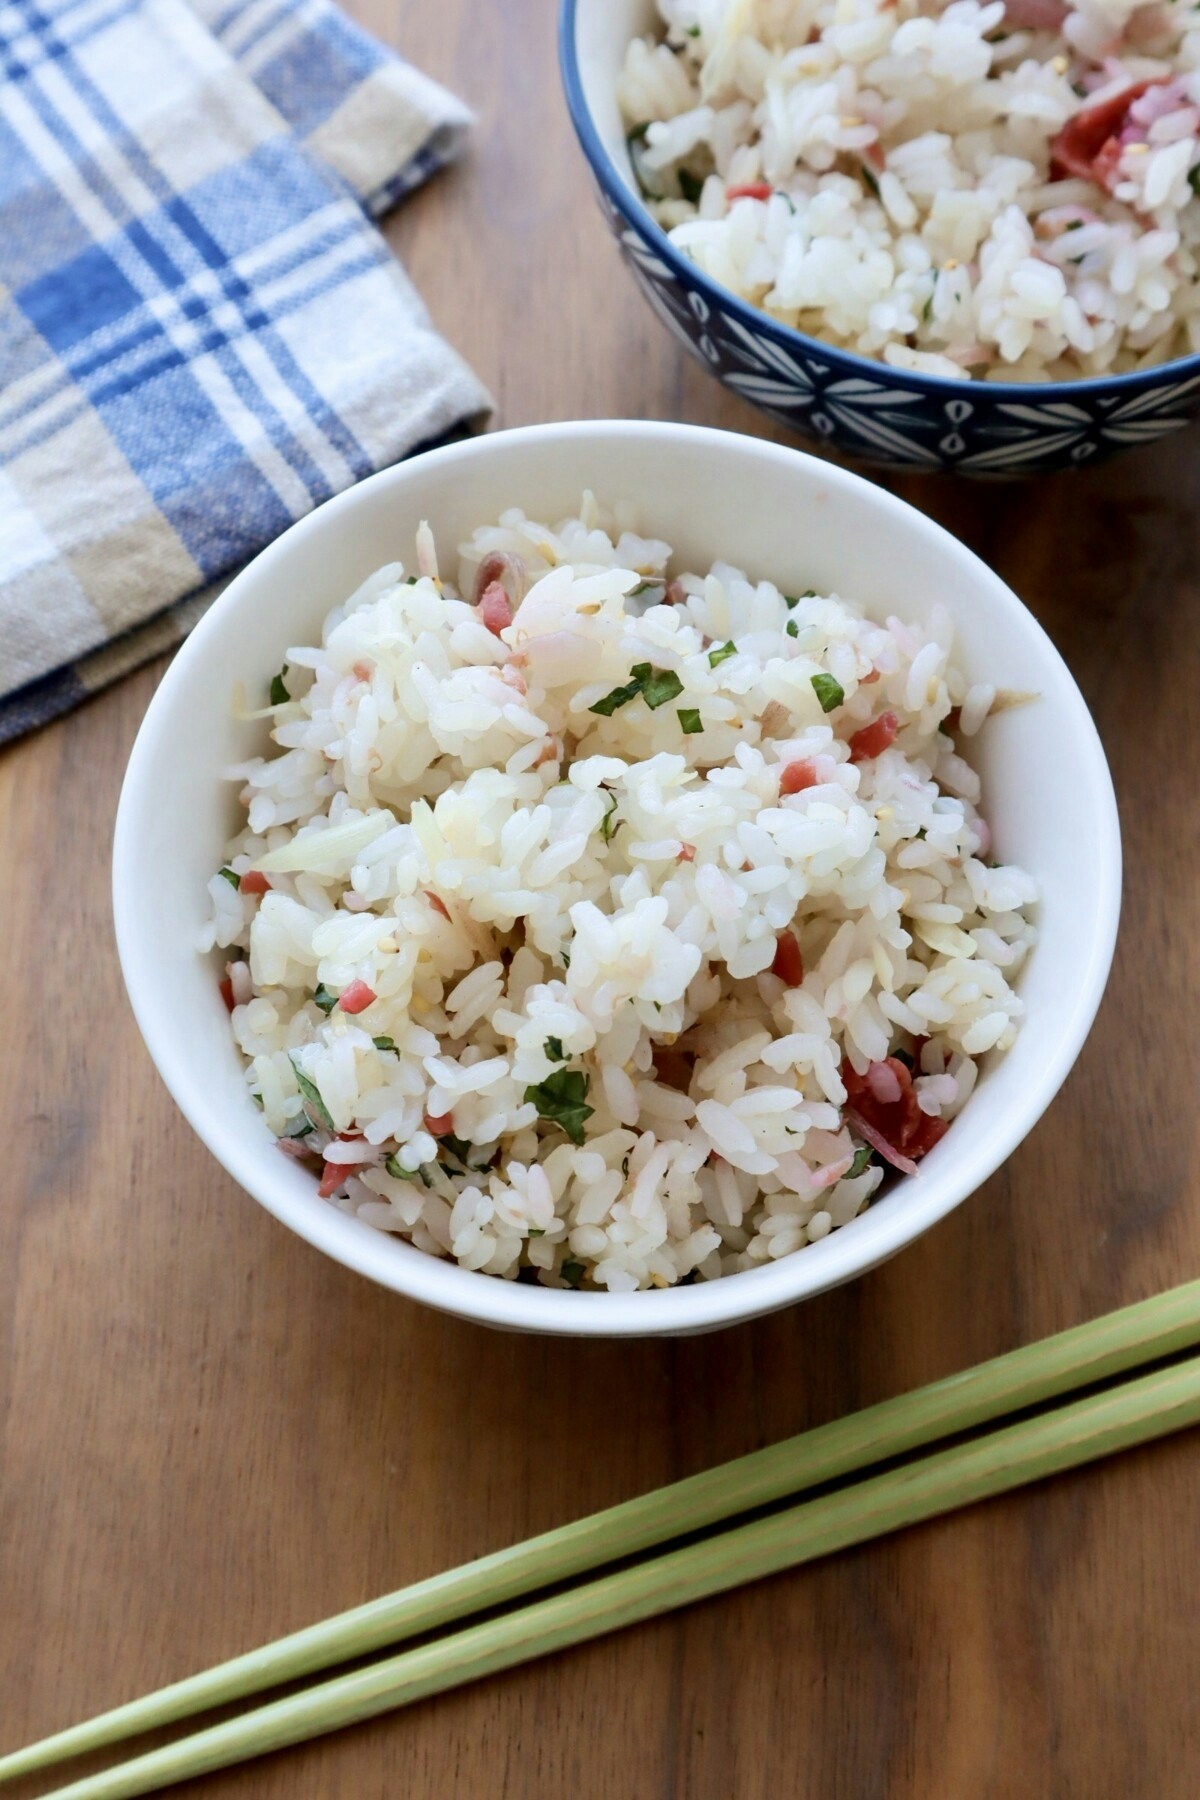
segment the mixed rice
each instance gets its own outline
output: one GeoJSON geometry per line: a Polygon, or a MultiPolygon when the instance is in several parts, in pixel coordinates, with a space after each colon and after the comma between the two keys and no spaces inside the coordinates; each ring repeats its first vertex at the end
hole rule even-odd
{"type": "Polygon", "coordinates": [[[1029,381],[1068,379],[1147,367],[1200,348],[1200,10],[1179,0],[747,0],[657,0],[666,35],[631,42],[618,85],[634,168],[652,210],[675,244],[714,280],[788,325],[899,368],[946,376],[1029,381]]]}
{"type": "Polygon", "coordinates": [[[787,594],[720,562],[705,574],[668,575],[671,550],[585,496],[581,516],[550,528],[510,511],[460,548],[456,587],[441,577],[429,527],[418,532],[416,571],[388,565],[328,617],[318,646],[291,648],[267,695],[273,751],[232,770],[248,818],[211,883],[212,921],[201,947],[225,952],[223,988],[250,1088],[282,1150],[304,1161],[331,1204],[467,1268],[551,1285],[627,1291],[755,1269],[852,1221],[891,1171],[913,1172],[970,1096],[981,1056],[1011,1044],[1023,1010],[1011,984],[1034,938],[1030,876],[994,863],[976,775],[961,751],[997,699],[954,668],[949,619],[878,624],[837,595],[787,594]]]}

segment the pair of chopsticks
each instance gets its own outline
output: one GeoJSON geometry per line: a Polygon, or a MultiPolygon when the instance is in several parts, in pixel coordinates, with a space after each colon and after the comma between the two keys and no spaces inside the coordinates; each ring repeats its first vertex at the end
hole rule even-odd
{"type": "Polygon", "coordinates": [[[486,1619],[349,1673],[343,1674],[56,1790],[57,1800],[123,1800],[302,1741],[878,1536],[1200,1422],[1200,1355],[1166,1363],[1200,1344],[1200,1282],[1194,1282],[917,1390],[367,1603],[0,1759],[0,1783],[486,1612],[486,1619]],[[846,1485],[598,1577],[606,1565],[839,1480],[846,1485]],[[854,1481],[845,1478],[974,1430],[978,1435],[854,1481]],[[597,1577],[526,1605],[497,1612],[512,1601],[580,1575],[597,1577]]]}

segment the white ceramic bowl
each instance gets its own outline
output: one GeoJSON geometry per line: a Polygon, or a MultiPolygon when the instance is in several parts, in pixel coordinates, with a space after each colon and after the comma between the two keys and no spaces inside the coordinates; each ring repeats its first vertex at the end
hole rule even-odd
{"type": "Polygon", "coordinates": [[[153,1060],[185,1116],[227,1171],[275,1216],[326,1254],[411,1298],[493,1326],[587,1336],[685,1333],[753,1317],[832,1287],[875,1266],[942,1219],[995,1170],[1036,1122],[1067,1074],[1091,1025],[1108,973],[1117,925],[1120,878],[1119,828],[1109,773],[1092,720],[1068,669],[1036,621],[997,576],[933,522],[864,480],[785,447],[706,429],[658,422],[558,423],[486,436],[422,455],[361,483],[292,527],[232,582],[179,652],[152,701],[131,755],[115,827],[114,904],[119,953],[133,1008],[153,1060]],[[672,543],[682,566],[704,568],[719,556],[788,588],[815,586],[859,599],[872,613],[920,617],[939,599],[953,614],[967,675],[1042,696],[989,721],[973,745],[999,855],[1032,871],[1041,885],[1040,940],[1020,980],[1028,1016],[1013,1048],[986,1068],[965,1110],[914,1175],[841,1231],[764,1269],[670,1290],[617,1295],[549,1290],[470,1272],[369,1228],[318,1198],[312,1175],[280,1153],[246,1090],[213,963],[194,949],[208,909],[205,887],[239,818],[234,789],[220,770],[265,747],[264,725],[234,721],[230,706],[234,680],[263,689],[290,645],[318,641],[323,615],[384,561],[410,557],[415,527],[427,516],[445,553],[476,526],[514,504],[551,521],[574,512],[585,485],[606,500],[638,500],[646,529],[672,543]]]}

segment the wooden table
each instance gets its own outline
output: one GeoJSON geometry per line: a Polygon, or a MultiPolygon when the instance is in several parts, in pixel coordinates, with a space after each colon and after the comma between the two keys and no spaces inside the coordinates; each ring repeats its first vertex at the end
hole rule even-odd
{"type": "MultiPolygon", "coordinates": [[[[1194,431],[1083,474],[1005,487],[912,478],[893,485],[980,551],[1031,605],[1064,652],[1097,716],[1121,802],[1129,876],[1117,965],[1095,1031],[1053,1110],[1002,1172],[937,1230],[872,1276],[769,1321],[689,1341],[600,1344],[497,1336],[413,1307],[325,1260],[270,1219],[228,1180],[179,1117],[144,1052],[122,993],[108,910],[109,837],[125,757],[161,669],[153,668],[0,757],[0,911],[8,947],[0,1089],[6,1143],[0,1203],[0,1730],[5,1748],[374,1594],[1200,1274],[1200,1167],[1196,1067],[1200,597],[1200,434],[1194,431]]],[[[213,1796],[664,1800],[1192,1796],[1200,1783],[1200,1713],[1195,1700],[1199,1441],[1187,1435],[287,1754],[177,1791],[213,1796]]],[[[633,289],[597,212],[558,90],[549,0],[442,0],[422,7],[358,0],[357,14],[480,109],[473,155],[409,202],[387,229],[439,323],[493,388],[499,425],[577,416],[670,416],[761,433],[765,423],[685,358],[633,289]]]]}

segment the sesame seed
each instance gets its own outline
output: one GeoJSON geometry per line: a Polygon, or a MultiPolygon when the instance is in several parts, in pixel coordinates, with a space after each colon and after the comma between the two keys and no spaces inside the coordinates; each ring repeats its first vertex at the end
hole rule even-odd
{"type": "Polygon", "coordinates": [[[953,272],[958,268],[959,264],[957,259],[950,258],[943,265],[945,272],[953,272]]]}
{"type": "Polygon", "coordinates": [[[1062,55],[1058,55],[1052,59],[1050,66],[1055,73],[1060,76],[1066,73],[1069,66],[1068,58],[1062,55]]]}
{"type": "Polygon", "coordinates": [[[1138,142],[1126,146],[1125,154],[1132,155],[1143,155],[1148,153],[1150,146],[1146,143],[1138,142]]]}

